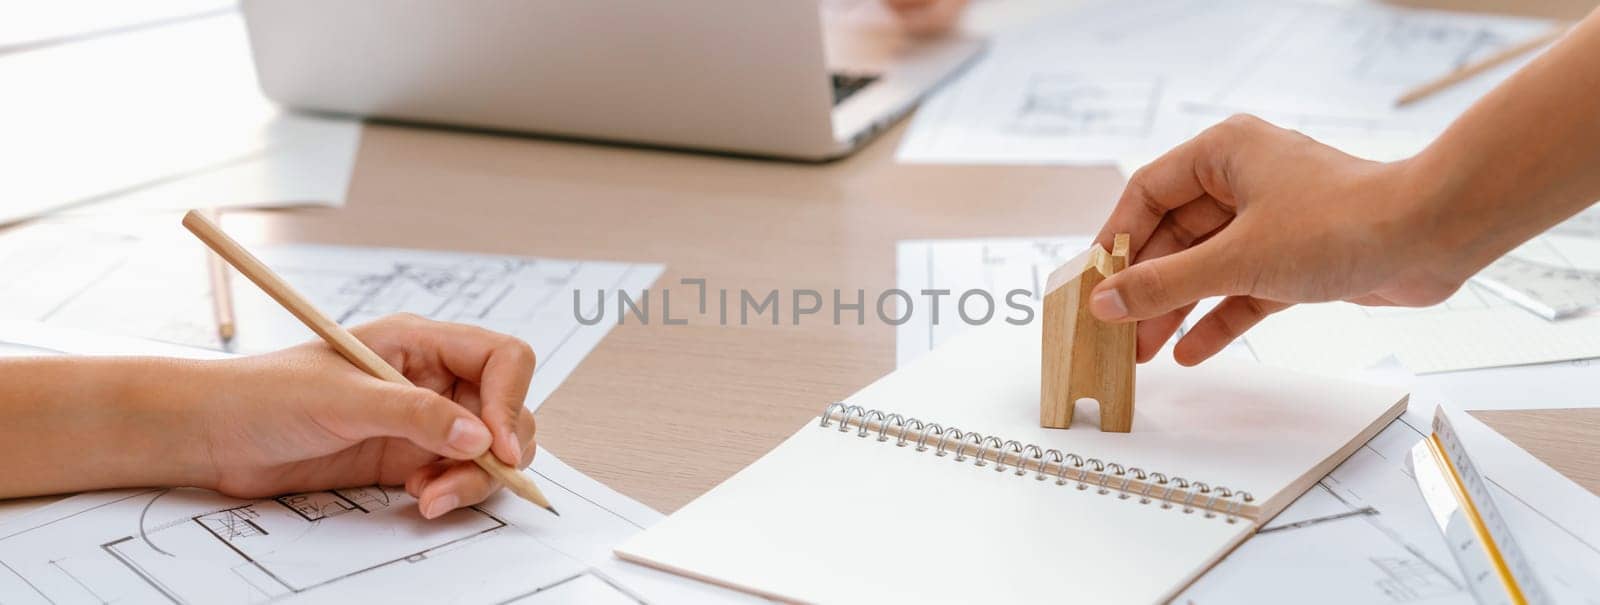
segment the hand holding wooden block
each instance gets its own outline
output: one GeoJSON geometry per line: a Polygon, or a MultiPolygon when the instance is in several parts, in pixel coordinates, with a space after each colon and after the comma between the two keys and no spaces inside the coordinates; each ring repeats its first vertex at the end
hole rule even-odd
{"type": "Polygon", "coordinates": [[[1127,267],[1129,262],[1129,234],[1116,234],[1111,253],[1097,243],[1088,251],[1058,268],[1049,277],[1044,295],[1040,402],[1042,427],[1069,429],[1078,399],[1091,398],[1100,404],[1100,430],[1111,432],[1130,432],[1132,427],[1137,323],[1108,324],[1097,319],[1089,312],[1088,301],[1093,289],[1106,278],[1127,267]]]}

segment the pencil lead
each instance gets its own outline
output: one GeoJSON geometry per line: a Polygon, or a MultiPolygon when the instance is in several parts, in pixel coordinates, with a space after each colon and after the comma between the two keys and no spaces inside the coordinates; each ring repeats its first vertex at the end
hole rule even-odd
{"type": "Polygon", "coordinates": [[[545,506],[544,508],[559,518],[560,513],[552,506],[545,506]]]}

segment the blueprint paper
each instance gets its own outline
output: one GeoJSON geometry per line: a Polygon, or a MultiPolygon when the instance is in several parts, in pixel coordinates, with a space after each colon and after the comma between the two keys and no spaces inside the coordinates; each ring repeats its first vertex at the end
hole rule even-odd
{"type": "MultiPolygon", "coordinates": [[[[574,296],[581,293],[584,317],[594,318],[601,290],[613,309],[619,292],[637,297],[664,270],[661,265],[382,248],[281,244],[252,247],[253,252],[330,317],[350,326],[405,311],[443,321],[467,323],[521,338],[534,347],[538,363],[526,405],[535,410],[616,324],[614,312],[589,326],[578,322],[574,296]]],[[[168,220],[128,221],[139,228],[99,228],[61,223],[34,224],[0,236],[0,317],[39,321],[50,325],[218,350],[225,348],[217,337],[203,247],[179,227],[176,216],[168,220]]],[[[237,353],[262,353],[313,340],[316,336],[250,282],[236,275],[233,284],[237,334],[227,350],[237,353]]]]}
{"type": "Polygon", "coordinates": [[[639,603],[748,602],[742,595],[615,560],[609,550],[659,515],[591,480],[541,449],[528,472],[562,513],[560,518],[502,492],[483,504],[456,510],[432,521],[421,518],[411,497],[395,487],[365,487],[312,492],[254,500],[238,500],[194,489],[141,489],[87,494],[70,498],[0,525],[0,592],[12,603],[108,602],[235,603],[368,601],[385,598],[408,602],[639,603]]]}
{"type": "Polygon", "coordinates": [[[1263,15],[1274,11],[1274,3],[1203,3],[1184,0],[1141,4],[1103,3],[1045,18],[1035,24],[997,34],[983,59],[921,106],[902,142],[896,158],[910,163],[1019,163],[1106,164],[1123,155],[1145,149],[1151,140],[1168,141],[1166,121],[1176,114],[1178,100],[1197,95],[1225,70],[1235,51],[1212,57],[1195,49],[1230,49],[1238,46],[1214,44],[1216,39],[1238,39],[1263,22],[1263,15]]]}
{"type": "Polygon", "coordinates": [[[1394,107],[1395,100],[1411,89],[1524,40],[1541,35],[1557,24],[1548,20],[1411,9],[1372,3],[1357,3],[1345,5],[1303,4],[1257,32],[1263,42],[1252,49],[1223,84],[1209,88],[1204,95],[1182,100],[1174,125],[1176,138],[1145,149],[1144,159],[1152,159],[1171,146],[1234,114],[1251,113],[1363,158],[1384,161],[1403,159],[1421,150],[1465,109],[1539,53],[1529,53],[1405,107],[1394,107]]]}
{"type": "Polygon", "coordinates": [[[1396,110],[1392,104],[1403,92],[1519,41],[1537,36],[1554,25],[1544,20],[1417,10],[1370,3],[1341,3],[1169,0],[1136,4],[1102,3],[998,34],[987,58],[920,108],[897,154],[900,162],[925,163],[1118,164],[1127,172],[1232,114],[1252,113],[1362,157],[1384,161],[1410,156],[1431,141],[1449,121],[1531,57],[1523,57],[1410,106],[1396,110]]]}

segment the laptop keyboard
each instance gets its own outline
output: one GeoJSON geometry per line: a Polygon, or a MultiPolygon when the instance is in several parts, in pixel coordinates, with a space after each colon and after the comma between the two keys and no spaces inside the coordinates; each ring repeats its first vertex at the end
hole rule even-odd
{"type": "Polygon", "coordinates": [[[833,94],[833,104],[838,105],[863,88],[878,80],[878,76],[872,75],[832,73],[830,77],[833,94]]]}

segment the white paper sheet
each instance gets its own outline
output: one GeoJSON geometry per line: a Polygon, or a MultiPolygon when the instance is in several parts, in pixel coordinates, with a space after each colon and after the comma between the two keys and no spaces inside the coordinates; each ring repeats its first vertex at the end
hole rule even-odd
{"type": "Polygon", "coordinates": [[[8,84],[0,119],[0,165],[8,168],[0,193],[7,202],[0,210],[0,224],[75,205],[104,202],[149,188],[159,188],[126,201],[136,207],[181,205],[254,206],[294,203],[341,204],[360,131],[360,122],[280,111],[261,96],[241,19],[235,12],[226,13],[4,56],[0,63],[0,80],[8,84]]]}
{"type": "Polygon", "coordinates": [[[1261,35],[1271,40],[1254,48],[1225,84],[1212,88],[1203,96],[1182,101],[1172,123],[1176,138],[1146,148],[1143,153],[1118,158],[1126,171],[1155,158],[1170,146],[1233,114],[1251,113],[1358,156],[1381,161],[1401,159],[1420,151],[1466,108],[1538,54],[1530,53],[1405,107],[1396,109],[1394,101],[1411,89],[1518,42],[1540,35],[1556,25],[1547,20],[1410,9],[1373,3],[1306,4],[1285,19],[1262,30],[1261,35]]]}
{"type": "MultiPolygon", "coordinates": [[[[986,291],[998,306],[997,317],[1015,317],[1021,314],[1009,308],[1007,297],[1014,290],[1027,290],[1031,295],[1015,299],[1036,308],[1043,285],[1050,273],[1086,248],[1092,242],[1090,235],[1025,238],[903,240],[897,243],[897,287],[912,296],[913,303],[906,321],[896,327],[896,366],[903,366],[969,327],[959,310],[961,293],[974,289],[986,291]],[[939,296],[937,306],[923,291],[946,291],[952,294],[939,296]]],[[[1238,354],[1254,359],[1242,342],[1228,347],[1226,354],[1238,354]]],[[[1195,313],[1202,313],[1216,303],[1203,300],[1195,313]]],[[[981,311],[973,310],[969,315],[978,315],[981,311]]]]}
{"type": "Polygon", "coordinates": [[[219,359],[233,357],[231,353],[210,349],[187,346],[140,338],[92,332],[71,328],[48,325],[37,321],[0,318],[0,357],[61,354],[107,356],[155,356],[191,359],[219,359]]]}
{"type": "Polygon", "coordinates": [[[283,141],[252,156],[211,168],[166,179],[124,192],[108,194],[82,204],[68,206],[51,214],[57,216],[74,216],[181,211],[194,208],[261,208],[291,206],[342,206],[346,201],[363,128],[358,124],[330,125],[319,123],[309,128],[299,128],[283,137],[283,141]]]}
{"type": "Polygon", "coordinates": [[[785,600],[812,603],[1149,603],[1162,601],[1200,567],[1248,533],[1250,525],[1163,509],[1159,506],[974,467],[943,457],[820,427],[812,420],[770,453],[654,527],[622,544],[618,552],[631,560],[641,560],[785,600]]]}
{"type": "Polygon", "coordinates": [[[922,105],[902,142],[897,157],[904,163],[1037,163],[1104,164],[1149,146],[1148,140],[1168,141],[1164,121],[1175,114],[1177,101],[1201,94],[1206,82],[1218,80],[1240,45],[1216,45],[1217,39],[1242,40],[1245,33],[1262,26],[1276,3],[1233,2],[1223,3],[1177,0],[1154,3],[1105,3],[1044,18],[1039,22],[996,35],[985,58],[922,105]]]}
{"type": "MultiPolygon", "coordinates": [[[[1262,362],[1314,372],[1346,371],[1368,367],[1392,353],[1407,369],[1420,374],[1600,357],[1600,316],[1588,315],[1552,323],[1515,305],[1470,282],[1442,304],[1425,308],[1363,307],[1346,303],[1298,305],[1268,318],[1245,335],[1251,348],[1262,362]]],[[[1514,250],[1511,255],[1563,267],[1600,270],[1600,240],[1546,234],[1514,250]]]]}
{"type": "Polygon", "coordinates": [[[1092,242],[1089,236],[1066,237],[930,240],[905,240],[897,243],[897,288],[912,296],[911,312],[898,311],[909,318],[896,328],[896,366],[903,366],[969,327],[958,310],[961,293],[974,289],[986,291],[1004,313],[1007,294],[1016,289],[1029,290],[1028,304],[1036,305],[1049,275],[1053,270],[1085,249],[1092,242]],[[951,294],[939,296],[937,305],[923,291],[946,291],[951,294]]]}
{"type": "MultiPolygon", "coordinates": [[[[607,292],[606,302],[614,306],[618,291],[637,297],[664,269],[660,265],[395,249],[304,245],[252,246],[253,251],[329,316],[353,326],[397,311],[476,325],[522,338],[533,346],[539,360],[526,406],[535,410],[615,325],[617,316],[609,312],[591,326],[580,323],[574,295],[582,295],[584,318],[595,318],[600,290],[607,292]]],[[[216,333],[203,248],[172,218],[128,223],[148,229],[97,228],[63,223],[34,224],[0,236],[0,317],[36,320],[56,326],[151,339],[196,347],[223,349],[216,333]]],[[[246,279],[236,275],[233,280],[237,333],[228,350],[241,353],[264,353],[314,339],[311,332],[246,279]]]]}
{"type": "Polygon", "coordinates": [[[900,161],[919,163],[1119,164],[1131,169],[1234,113],[1253,113],[1363,157],[1385,160],[1408,156],[1426,145],[1452,118],[1529,58],[1507,64],[1409,107],[1395,110],[1392,102],[1408,89],[1552,27],[1549,21],[1407,9],[1373,3],[1339,3],[1171,0],[1155,3],[1104,3],[999,34],[985,60],[923,106],[898,151],[900,161]]]}
{"type": "Polygon", "coordinates": [[[233,0],[148,0],[137,2],[123,2],[116,0],[58,0],[47,3],[8,3],[0,7],[0,53],[17,52],[50,44],[57,44],[97,36],[109,35],[143,27],[149,27],[226,10],[234,6],[233,0]]]}
{"type": "Polygon", "coordinates": [[[400,599],[405,601],[566,603],[587,602],[650,603],[740,602],[746,597],[616,560],[609,549],[653,519],[648,509],[597,484],[541,449],[529,471],[562,514],[559,518],[502,492],[479,506],[460,509],[432,521],[420,518],[413,499],[398,488],[356,488],[298,494],[258,500],[238,500],[199,490],[155,489],[102,492],[74,497],[0,525],[0,593],[19,603],[108,602],[240,602],[400,599]]]}

